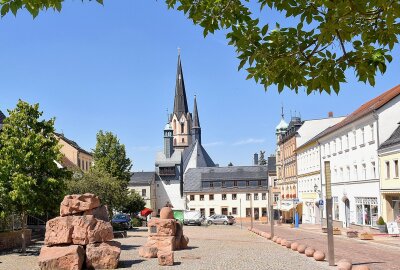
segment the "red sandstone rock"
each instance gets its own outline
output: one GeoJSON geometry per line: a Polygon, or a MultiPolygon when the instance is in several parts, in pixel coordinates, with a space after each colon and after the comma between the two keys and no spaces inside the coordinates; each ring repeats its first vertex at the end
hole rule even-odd
{"type": "Polygon", "coordinates": [[[89,244],[86,247],[86,267],[89,269],[115,269],[117,268],[121,251],[121,244],[116,241],[110,241],[108,242],[89,244]]]}
{"type": "Polygon", "coordinates": [[[52,245],[61,244],[71,244],[72,242],[73,225],[72,224],[74,220],[75,217],[70,216],[72,217],[57,217],[46,222],[45,243],[45,245],[52,246],[52,245]]]}
{"type": "Polygon", "coordinates": [[[313,256],[316,261],[324,261],[325,257],[325,253],[321,251],[318,250],[314,252],[313,256]]]}
{"type": "Polygon", "coordinates": [[[356,265],[358,266],[354,266],[353,265],[352,270],[370,270],[370,268],[368,266],[364,265],[356,265]]]}
{"type": "Polygon", "coordinates": [[[174,262],[174,253],[173,251],[169,251],[161,250],[157,252],[158,261],[159,265],[164,266],[173,266],[174,262]]]}
{"type": "MultiPolygon", "coordinates": [[[[72,239],[72,243],[76,244],[85,245],[89,244],[88,233],[89,231],[93,230],[97,223],[97,220],[91,215],[86,215],[84,216],[79,216],[73,217],[73,221],[72,224],[73,228],[72,239]]],[[[112,239],[107,239],[110,240],[112,239]]]]}
{"type": "Polygon", "coordinates": [[[172,251],[176,250],[175,247],[175,236],[149,236],[148,239],[147,244],[146,242],[145,246],[150,247],[155,247],[159,250],[167,250],[172,251]]]}
{"type": "Polygon", "coordinates": [[[155,247],[141,246],[138,251],[140,256],[144,258],[157,258],[157,255],[158,249],[155,247]]]}
{"type": "Polygon", "coordinates": [[[175,236],[175,250],[180,250],[181,248],[181,237],[183,237],[183,226],[181,222],[179,221],[177,221],[175,227],[176,225],[175,236]]]}
{"type": "Polygon", "coordinates": [[[305,249],[305,255],[308,257],[313,257],[314,253],[315,253],[315,249],[314,249],[310,247],[309,247],[305,249]]]}
{"type": "Polygon", "coordinates": [[[173,219],[166,219],[152,218],[148,223],[149,231],[149,235],[164,236],[175,236],[176,234],[176,221],[173,219]]]}
{"type": "Polygon", "coordinates": [[[299,253],[305,253],[305,251],[307,247],[307,246],[303,244],[299,244],[301,245],[298,245],[297,250],[299,253]]]}
{"type": "Polygon", "coordinates": [[[276,243],[279,244],[280,244],[282,240],[283,239],[279,237],[276,239],[276,243]]]}
{"type": "Polygon", "coordinates": [[[297,249],[299,245],[297,242],[295,242],[291,244],[291,248],[293,251],[297,251],[297,249]]]}
{"type": "Polygon", "coordinates": [[[101,220],[108,222],[110,221],[109,219],[109,215],[107,206],[103,205],[102,206],[91,209],[84,212],[83,215],[93,215],[96,219],[101,220]]]}
{"type": "Polygon", "coordinates": [[[93,194],[87,193],[82,195],[80,194],[69,195],[65,196],[60,206],[60,216],[65,216],[74,214],[87,211],[91,209],[93,209],[100,206],[100,201],[98,197],[93,194]]]}
{"type": "Polygon", "coordinates": [[[42,246],[39,257],[39,269],[42,270],[78,270],[82,269],[82,267],[84,260],[85,252],[82,246],[76,245],[72,245],[68,246],[58,246],[52,247],[42,246]]]}
{"type": "Polygon", "coordinates": [[[287,240],[285,239],[281,239],[280,245],[285,246],[286,246],[287,240]]]}
{"type": "Polygon", "coordinates": [[[88,242],[90,243],[103,242],[109,241],[113,239],[113,229],[111,223],[100,220],[97,220],[97,224],[96,222],[94,229],[88,231],[88,242]]]}
{"type": "Polygon", "coordinates": [[[272,238],[270,233],[265,233],[265,237],[270,240],[272,238]]]}
{"type": "Polygon", "coordinates": [[[174,219],[174,217],[172,209],[169,207],[163,207],[160,212],[160,219],[174,219]]]}
{"type": "Polygon", "coordinates": [[[337,263],[337,269],[340,270],[351,270],[352,268],[352,264],[351,260],[343,259],[338,262],[337,263]]]}
{"type": "Polygon", "coordinates": [[[276,236],[275,235],[272,239],[273,242],[277,242],[276,241],[278,237],[276,236]]]}
{"type": "Polygon", "coordinates": [[[286,241],[286,246],[287,248],[291,248],[291,246],[292,242],[288,241],[286,241]]]}

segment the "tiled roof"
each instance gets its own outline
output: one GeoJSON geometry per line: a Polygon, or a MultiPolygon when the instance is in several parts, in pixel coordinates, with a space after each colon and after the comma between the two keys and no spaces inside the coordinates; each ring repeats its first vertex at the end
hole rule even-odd
{"type": "Polygon", "coordinates": [[[55,133],[56,136],[60,138],[73,147],[79,151],[88,155],[92,156],[92,153],[89,152],[80,147],[76,142],[67,138],[62,134],[58,133],[55,133]]]}
{"type": "Polygon", "coordinates": [[[344,120],[329,128],[328,128],[312,139],[318,139],[323,137],[328,134],[333,132],[355,121],[380,108],[389,102],[400,94],[400,85],[398,85],[387,91],[375,98],[367,102],[362,105],[356,110],[345,118],[344,120]]]}
{"type": "Polygon", "coordinates": [[[3,124],[3,121],[6,117],[0,109],[0,124],[3,124]]]}
{"type": "Polygon", "coordinates": [[[129,186],[134,186],[141,185],[150,184],[154,181],[155,177],[155,172],[153,171],[151,172],[134,172],[130,179],[129,184],[129,186]]]}
{"type": "Polygon", "coordinates": [[[202,181],[225,180],[267,180],[267,166],[229,166],[227,167],[218,167],[192,168],[187,171],[184,176],[184,192],[197,191],[201,191],[202,181]]]}
{"type": "MultiPolygon", "coordinates": [[[[395,145],[400,145],[400,125],[397,128],[387,140],[380,145],[379,150],[387,149],[388,148],[395,145]]],[[[398,123],[400,124],[400,122],[398,123]]]]}
{"type": "Polygon", "coordinates": [[[195,159],[196,168],[201,167],[215,167],[215,164],[207,152],[198,140],[196,140],[192,145],[185,149],[183,153],[183,170],[185,171],[189,163],[189,162],[192,158],[195,159]]]}

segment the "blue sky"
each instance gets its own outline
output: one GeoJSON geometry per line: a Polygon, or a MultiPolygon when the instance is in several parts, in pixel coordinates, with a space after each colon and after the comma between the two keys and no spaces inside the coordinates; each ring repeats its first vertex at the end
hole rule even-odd
{"type": "MultiPolygon", "coordinates": [[[[375,88],[357,82],[352,71],[348,73],[348,83],[343,85],[340,95],[314,94],[308,96],[303,93],[297,94],[288,90],[278,95],[276,87],[271,86],[266,93],[262,86],[245,79],[247,75],[244,71],[237,72],[238,61],[233,47],[228,46],[223,33],[217,33],[204,39],[201,28],[195,26],[181,13],[167,9],[163,1],[147,0],[106,0],[104,7],[92,2],[68,1],[61,13],[50,11],[40,14],[34,21],[25,11],[16,16],[8,15],[0,20],[1,43],[0,82],[0,108],[3,112],[14,107],[18,99],[40,104],[45,118],[56,117],[56,129],[88,150],[94,148],[96,132],[101,129],[114,132],[126,146],[129,157],[133,160],[133,170],[153,170],[155,153],[162,149],[163,129],[166,122],[166,109],[172,110],[177,56],[177,47],[181,49],[184,76],[190,112],[193,105],[193,96],[197,94],[203,144],[215,162],[223,166],[231,162],[235,165],[250,165],[255,151],[264,150],[269,154],[275,152],[275,137],[274,130],[280,119],[280,106],[284,104],[286,120],[297,111],[305,119],[324,118],[330,110],[337,116],[347,115],[363,103],[398,84],[400,65],[398,47],[393,53],[394,59],[384,76],[377,76],[375,88]]],[[[268,16],[268,21],[279,21],[282,26],[294,23],[274,13],[268,16]]]]}

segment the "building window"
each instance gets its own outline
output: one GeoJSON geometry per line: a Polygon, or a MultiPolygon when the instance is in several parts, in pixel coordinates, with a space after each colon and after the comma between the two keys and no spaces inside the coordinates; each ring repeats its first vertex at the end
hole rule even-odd
{"type": "Polygon", "coordinates": [[[142,197],[146,197],[146,189],[142,189],[142,197]]]}
{"type": "Polygon", "coordinates": [[[366,166],[366,164],[362,164],[362,176],[364,180],[367,179],[366,166]]]}
{"type": "Polygon", "coordinates": [[[226,187],[226,182],[224,181],[222,181],[222,187],[226,187]]]}
{"type": "Polygon", "coordinates": [[[254,200],[258,200],[258,193],[254,193],[254,200]]]}
{"type": "Polygon", "coordinates": [[[252,215],[252,213],[251,208],[246,208],[246,217],[251,217],[252,215]]]}
{"type": "Polygon", "coordinates": [[[159,174],[163,176],[175,176],[175,167],[160,167],[159,170],[159,174]]]}
{"type": "Polygon", "coordinates": [[[209,200],[212,201],[210,200],[214,200],[214,195],[212,194],[209,195],[209,200]]]}
{"type": "Polygon", "coordinates": [[[343,181],[344,181],[344,171],[342,166],[340,169],[340,180],[343,181]]]}
{"type": "Polygon", "coordinates": [[[78,167],[81,168],[81,161],[79,157],[78,160],[78,167]]]}
{"type": "Polygon", "coordinates": [[[190,201],[194,201],[195,199],[195,195],[190,195],[190,201]]]}
{"type": "Polygon", "coordinates": [[[195,208],[190,208],[190,211],[195,211],[195,208]]]}
{"type": "Polygon", "coordinates": [[[237,198],[237,194],[232,194],[232,200],[236,200],[237,198]]]}
{"type": "Polygon", "coordinates": [[[181,123],[181,134],[185,133],[184,132],[184,123],[181,123]]]}
{"type": "Polygon", "coordinates": [[[278,194],[274,194],[274,202],[278,202],[279,200],[279,195],[278,194]]]}
{"type": "Polygon", "coordinates": [[[237,215],[237,209],[238,208],[234,207],[232,209],[232,215],[237,215]]]}
{"type": "Polygon", "coordinates": [[[200,195],[200,201],[204,201],[204,195],[200,195]]]}
{"type": "Polygon", "coordinates": [[[346,134],[346,149],[349,149],[350,147],[349,140],[349,136],[350,135],[346,134]]]}
{"type": "Polygon", "coordinates": [[[200,210],[201,216],[205,217],[205,208],[200,208],[200,210]]]}
{"type": "Polygon", "coordinates": [[[394,160],[394,166],[395,174],[395,178],[399,178],[399,167],[398,160],[394,160]]]}
{"type": "Polygon", "coordinates": [[[215,214],[215,209],[214,208],[210,208],[209,210],[210,214],[210,216],[215,214]]]}
{"type": "Polygon", "coordinates": [[[226,207],[222,207],[221,210],[222,215],[228,215],[228,208],[226,207]]]}
{"type": "Polygon", "coordinates": [[[356,207],[356,223],[360,225],[366,225],[377,226],[378,208],[377,198],[375,197],[355,197],[356,207]]]}
{"type": "Polygon", "coordinates": [[[350,181],[351,177],[350,171],[350,167],[348,165],[347,168],[347,180],[350,181]]]}
{"type": "Polygon", "coordinates": [[[353,131],[353,142],[354,142],[353,146],[356,147],[357,143],[357,140],[356,131],[353,131]]]}
{"type": "Polygon", "coordinates": [[[365,131],[364,127],[362,128],[361,129],[361,144],[364,145],[365,143],[365,131]]]}
{"type": "Polygon", "coordinates": [[[389,179],[390,177],[390,162],[388,161],[385,162],[386,166],[386,179],[389,179]]]}
{"type": "Polygon", "coordinates": [[[370,127],[371,141],[371,142],[374,141],[374,124],[371,124],[370,127]]]}
{"type": "Polygon", "coordinates": [[[332,197],[333,199],[333,212],[334,220],[339,220],[339,204],[338,197],[332,197]]]}
{"type": "Polygon", "coordinates": [[[354,180],[358,180],[358,170],[357,165],[354,165],[354,173],[353,171],[354,175],[354,180]]]}
{"type": "Polygon", "coordinates": [[[183,144],[185,141],[185,139],[183,137],[181,141],[183,144]]]}
{"type": "Polygon", "coordinates": [[[333,143],[333,154],[337,153],[336,152],[336,140],[334,140],[333,143]]]}
{"type": "Polygon", "coordinates": [[[261,207],[262,217],[267,217],[267,209],[268,208],[264,207],[262,209],[261,207]]]}
{"type": "Polygon", "coordinates": [[[376,178],[376,171],[375,162],[371,162],[371,172],[372,178],[376,178]]]}
{"type": "Polygon", "coordinates": [[[250,200],[251,196],[251,194],[246,194],[246,200],[250,200]]]}
{"type": "Polygon", "coordinates": [[[222,200],[226,200],[227,199],[227,195],[226,194],[222,194],[222,200]]]}
{"type": "Polygon", "coordinates": [[[266,193],[262,193],[262,200],[266,200],[266,193]]]}
{"type": "Polygon", "coordinates": [[[338,145],[339,149],[337,150],[342,151],[342,138],[339,138],[339,147],[338,145]]]}
{"type": "Polygon", "coordinates": [[[238,186],[238,181],[233,181],[233,186],[236,187],[238,186]]]}

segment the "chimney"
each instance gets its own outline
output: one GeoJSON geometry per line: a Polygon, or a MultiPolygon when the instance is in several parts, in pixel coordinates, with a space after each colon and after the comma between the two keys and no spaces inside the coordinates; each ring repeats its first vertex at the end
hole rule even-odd
{"type": "Polygon", "coordinates": [[[328,112],[328,117],[331,118],[333,118],[333,112],[331,111],[328,112]]]}
{"type": "Polygon", "coordinates": [[[259,163],[258,157],[258,153],[255,153],[254,156],[254,165],[258,165],[259,163]]]}

